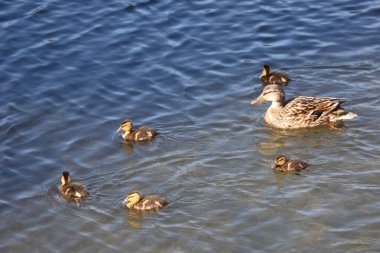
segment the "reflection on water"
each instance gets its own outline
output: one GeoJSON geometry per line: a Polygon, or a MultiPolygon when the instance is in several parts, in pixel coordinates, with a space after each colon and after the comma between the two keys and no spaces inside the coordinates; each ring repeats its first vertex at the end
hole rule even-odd
{"type": "Polygon", "coordinates": [[[3,48],[0,64],[0,153],[0,216],[0,252],[104,252],[205,252],[238,252],[254,250],[260,252],[306,252],[377,252],[380,247],[378,240],[378,217],[380,174],[378,163],[379,136],[378,121],[380,62],[378,54],[380,5],[376,2],[340,1],[328,2],[295,0],[270,2],[244,1],[165,1],[100,2],[87,5],[80,2],[51,1],[39,6],[32,1],[1,3],[0,32],[3,48]],[[248,103],[263,89],[259,78],[263,64],[268,64],[276,70],[288,73],[293,80],[285,89],[288,98],[304,95],[320,97],[327,96],[348,98],[346,108],[357,113],[359,117],[346,123],[343,132],[324,128],[290,131],[268,128],[262,120],[268,104],[253,107],[248,103]],[[145,123],[161,133],[150,143],[126,143],[120,138],[112,138],[116,128],[124,117],[145,123]],[[127,210],[120,201],[132,190],[164,196],[171,204],[159,212],[137,213],[127,210]],[[69,170],[89,191],[92,196],[78,206],[59,197],[58,190],[62,170],[69,170]],[[313,166],[299,173],[276,174],[272,170],[274,159],[280,153],[305,160],[313,166]]]}

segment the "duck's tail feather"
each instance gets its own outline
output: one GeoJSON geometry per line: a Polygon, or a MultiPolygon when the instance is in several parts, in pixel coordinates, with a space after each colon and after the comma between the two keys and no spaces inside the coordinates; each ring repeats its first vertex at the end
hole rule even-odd
{"type": "Polygon", "coordinates": [[[343,120],[347,120],[352,119],[358,116],[356,113],[350,112],[348,112],[345,114],[337,116],[334,120],[336,121],[343,120]]]}

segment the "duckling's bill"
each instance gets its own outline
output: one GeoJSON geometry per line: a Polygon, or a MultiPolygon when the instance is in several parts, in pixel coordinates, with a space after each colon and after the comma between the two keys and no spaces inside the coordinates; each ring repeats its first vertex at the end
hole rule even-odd
{"type": "Polygon", "coordinates": [[[122,126],[120,126],[116,131],[113,137],[114,138],[117,136],[120,131],[122,131],[122,126]]]}

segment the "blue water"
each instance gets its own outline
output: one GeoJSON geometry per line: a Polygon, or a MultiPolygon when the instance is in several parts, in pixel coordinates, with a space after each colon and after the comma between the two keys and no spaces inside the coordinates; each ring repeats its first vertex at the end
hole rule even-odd
{"type": "Polygon", "coordinates": [[[0,153],[0,252],[343,252],[380,252],[380,221],[379,111],[380,77],[380,3],[376,1],[211,1],[76,1],[40,1],[1,1],[0,6],[0,153]],[[262,88],[259,78],[263,64],[288,73],[293,80],[285,90],[288,97],[303,95],[341,97],[348,98],[345,108],[360,115],[345,124],[345,131],[322,129],[298,131],[281,131],[270,128],[263,123],[263,115],[269,104],[250,106],[249,101],[257,96],[262,88]],[[112,136],[124,118],[131,118],[136,125],[147,124],[161,133],[153,142],[142,145],[125,144],[112,136]],[[121,203],[126,194],[133,190],[161,195],[171,204],[157,213],[139,214],[128,211],[121,203]],[[86,185],[92,196],[79,207],[60,198],[57,192],[62,170],[70,171],[73,179],[86,185]],[[276,175],[271,169],[278,152],[302,159],[314,165],[300,174],[276,175]]]}

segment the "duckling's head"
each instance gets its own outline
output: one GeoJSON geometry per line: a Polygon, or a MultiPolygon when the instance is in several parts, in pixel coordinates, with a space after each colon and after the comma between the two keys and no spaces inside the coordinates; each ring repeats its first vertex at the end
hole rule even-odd
{"type": "Polygon", "coordinates": [[[120,127],[118,129],[115,133],[116,136],[120,131],[124,131],[126,133],[130,133],[132,131],[133,125],[131,120],[127,119],[123,120],[120,124],[120,127]]]}
{"type": "Polygon", "coordinates": [[[253,100],[249,103],[253,105],[256,104],[261,103],[265,101],[277,102],[283,104],[285,99],[285,95],[283,90],[281,86],[276,84],[269,84],[264,87],[262,92],[259,97],[254,100],[253,100]]]}
{"type": "Polygon", "coordinates": [[[275,165],[277,166],[281,166],[285,164],[289,159],[284,155],[283,154],[279,154],[275,159],[275,165]]]}
{"type": "Polygon", "coordinates": [[[270,72],[270,68],[269,65],[263,65],[262,71],[262,75],[261,73],[260,79],[262,79],[264,77],[269,76],[270,72]]]}
{"type": "Polygon", "coordinates": [[[131,209],[133,206],[135,204],[139,202],[141,198],[141,196],[139,192],[132,192],[130,193],[129,193],[123,202],[124,203],[126,204],[127,208],[131,209]]]}
{"type": "Polygon", "coordinates": [[[71,178],[70,177],[69,172],[65,171],[63,172],[62,173],[61,179],[61,183],[62,185],[69,184],[71,182],[71,178]]]}

